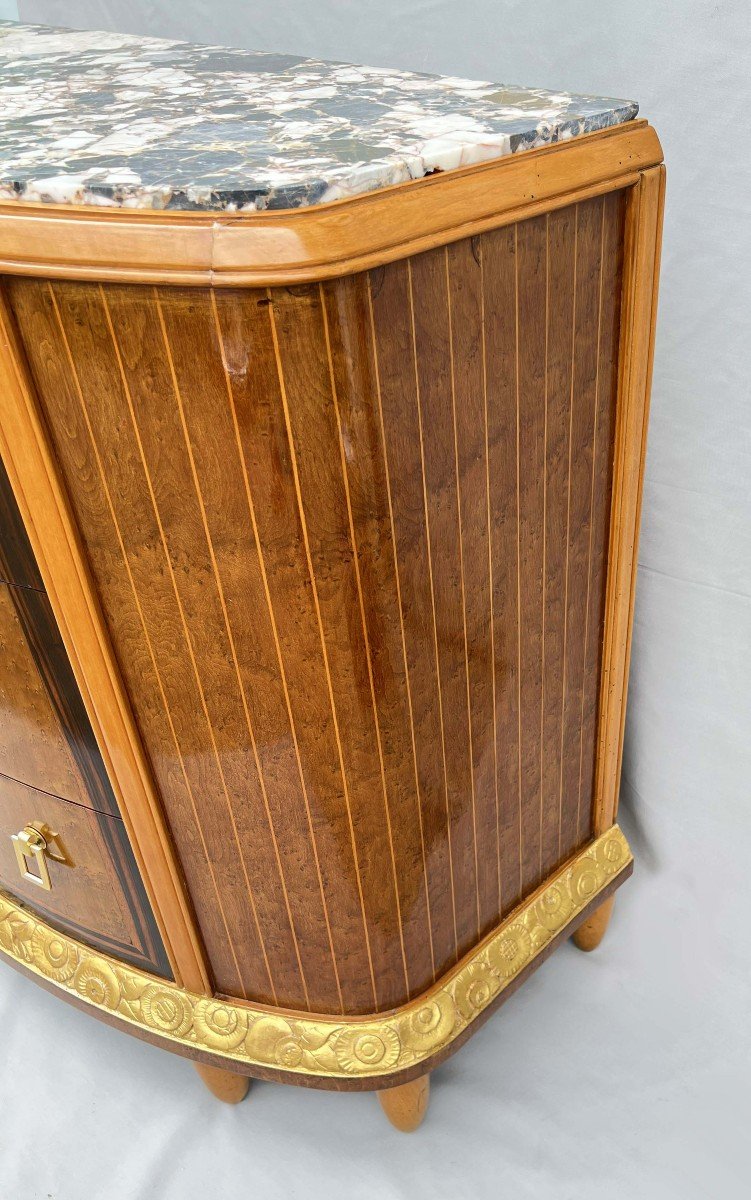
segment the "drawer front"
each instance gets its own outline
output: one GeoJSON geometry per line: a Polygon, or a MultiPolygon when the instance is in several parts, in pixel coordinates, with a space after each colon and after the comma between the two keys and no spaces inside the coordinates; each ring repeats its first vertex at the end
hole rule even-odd
{"type": "Polygon", "coordinates": [[[34,589],[0,584],[0,773],[74,802],[119,816],[117,807],[47,595],[34,589]]]}
{"type": "Polygon", "coordinates": [[[22,901],[50,923],[116,957],[163,975],[170,973],[122,820],[37,790],[0,775],[0,887],[22,901]],[[18,834],[40,828],[46,841],[47,849],[37,856],[18,834]],[[21,872],[43,879],[48,873],[49,890],[21,872]]]}

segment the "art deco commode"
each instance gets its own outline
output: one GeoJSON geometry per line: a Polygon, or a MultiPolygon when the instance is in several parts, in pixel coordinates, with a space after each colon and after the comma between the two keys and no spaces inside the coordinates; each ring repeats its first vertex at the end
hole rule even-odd
{"type": "Polygon", "coordinates": [[[0,956],[57,994],[127,1031],[191,1058],[218,1097],[241,1100],[250,1075],[331,1089],[374,1090],[398,1128],[415,1128],[426,1108],[430,1075],[565,937],[593,949],[633,860],[616,821],[665,177],[658,138],[633,103],[149,39],[0,23],[0,956]]]}

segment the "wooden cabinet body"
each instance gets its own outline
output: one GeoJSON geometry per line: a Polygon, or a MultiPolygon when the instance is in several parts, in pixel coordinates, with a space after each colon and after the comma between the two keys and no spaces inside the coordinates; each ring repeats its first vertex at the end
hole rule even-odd
{"type": "MultiPolygon", "coordinates": [[[[121,910],[84,936],[72,913],[34,906],[51,927],[67,930],[76,971],[114,979],[94,1007],[133,1030],[206,1063],[316,1086],[382,1089],[418,1077],[458,1046],[557,944],[602,905],[630,871],[631,856],[615,821],[633,596],[663,187],[660,144],[644,121],[561,145],[313,209],[211,220],[203,214],[62,211],[8,204],[0,210],[2,453],[34,552],[0,588],[3,646],[0,692],[9,715],[0,733],[0,772],[16,780],[0,798],[3,825],[27,821],[29,787],[51,793],[99,830],[105,818],[127,829],[175,981],[119,950],[129,935],[121,910]],[[7,596],[16,587],[35,588],[54,613],[112,807],[93,801],[7,596]]],[[[29,941],[43,925],[7,896],[0,923],[24,926],[29,941]]],[[[37,974],[46,970],[6,935],[0,946],[37,974]]],[[[69,997],[93,1003],[73,974],[56,982],[69,997]]],[[[22,903],[35,899],[9,879],[0,853],[0,880],[22,903]]]]}

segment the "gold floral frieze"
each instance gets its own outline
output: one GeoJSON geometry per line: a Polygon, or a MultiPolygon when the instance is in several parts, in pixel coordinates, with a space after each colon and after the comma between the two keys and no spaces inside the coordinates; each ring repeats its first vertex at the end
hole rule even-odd
{"type": "Polygon", "coordinates": [[[0,951],[61,990],[169,1043],[206,1051],[249,1066],[331,1078],[381,1077],[413,1067],[441,1052],[473,1022],[547,946],[631,861],[629,846],[616,825],[593,842],[517,910],[429,992],[393,1012],[368,1018],[311,1016],[197,995],[95,952],[43,923],[34,914],[0,893],[0,951]]]}

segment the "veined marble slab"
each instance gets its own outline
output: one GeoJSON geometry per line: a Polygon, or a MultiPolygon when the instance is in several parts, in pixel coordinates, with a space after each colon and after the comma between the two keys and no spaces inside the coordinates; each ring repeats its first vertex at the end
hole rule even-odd
{"type": "Polygon", "coordinates": [[[634,102],[321,61],[280,54],[206,46],[103,32],[85,32],[0,22],[0,199],[120,207],[235,211],[291,208],[325,202],[522,151],[629,121],[639,110],[634,102]]]}

